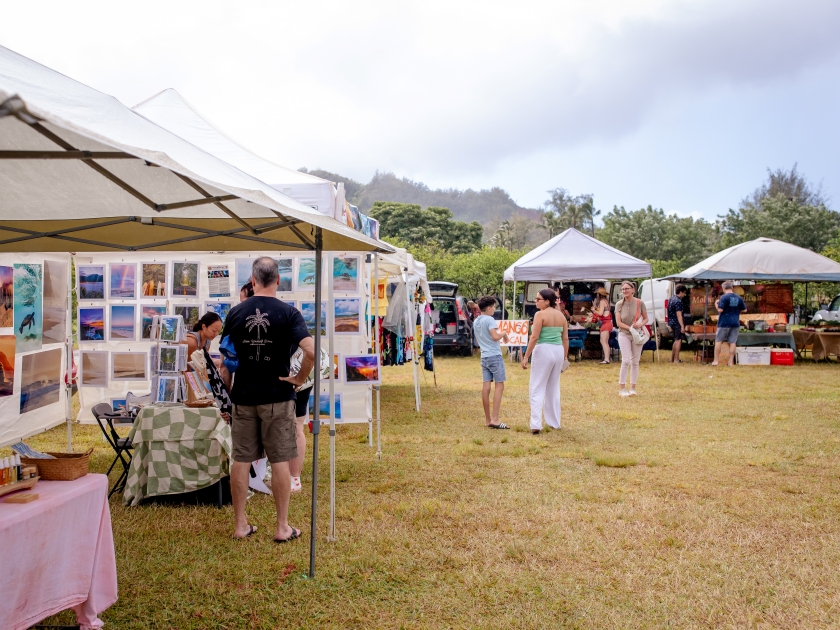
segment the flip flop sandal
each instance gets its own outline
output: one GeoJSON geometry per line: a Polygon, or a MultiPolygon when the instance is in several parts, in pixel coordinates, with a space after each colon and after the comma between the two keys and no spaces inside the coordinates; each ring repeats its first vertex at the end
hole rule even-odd
{"type": "Polygon", "coordinates": [[[504,423],[500,423],[496,425],[490,424],[485,426],[489,427],[487,428],[496,429],[510,429],[510,427],[504,423]]]}
{"type": "Polygon", "coordinates": [[[301,531],[292,527],[293,532],[288,538],[284,539],[279,539],[275,538],[274,541],[275,543],[282,544],[289,542],[300,537],[301,535],[301,531]]]}
{"type": "Polygon", "coordinates": [[[531,430],[532,435],[539,435],[541,432],[541,430],[531,430]]]}
{"type": "Polygon", "coordinates": [[[235,540],[242,540],[247,538],[253,535],[257,530],[257,528],[252,525],[249,525],[249,531],[246,535],[242,536],[233,536],[234,541],[235,540]]]}

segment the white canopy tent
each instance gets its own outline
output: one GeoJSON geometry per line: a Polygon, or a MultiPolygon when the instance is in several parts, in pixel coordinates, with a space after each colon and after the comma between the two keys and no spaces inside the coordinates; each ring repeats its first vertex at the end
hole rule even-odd
{"type": "MultiPolygon", "coordinates": [[[[315,251],[316,266],[315,329],[320,328],[322,251],[353,251],[394,252],[392,247],[364,236],[340,222],[294,200],[261,181],[150,122],[110,97],[0,46],[0,252],[159,251],[246,251],[258,249],[315,251]]],[[[315,404],[313,462],[310,573],[314,575],[314,562],[319,406],[315,404]]],[[[319,371],[315,371],[314,391],[319,391],[319,371]]],[[[315,335],[316,357],[320,348],[320,336],[315,335]]]]}
{"type": "Polygon", "coordinates": [[[736,280],[810,282],[840,282],[840,264],[817,253],[782,241],[762,237],[751,241],[739,244],[719,252],[689,268],[667,278],[682,281],[713,280],[736,280]]]}
{"type": "Polygon", "coordinates": [[[328,216],[339,218],[343,207],[343,186],[340,191],[334,183],[315,176],[275,164],[255,154],[228,136],[209,121],[176,91],[169,88],[131,108],[137,113],[211,154],[266,183],[291,198],[328,216]]]}

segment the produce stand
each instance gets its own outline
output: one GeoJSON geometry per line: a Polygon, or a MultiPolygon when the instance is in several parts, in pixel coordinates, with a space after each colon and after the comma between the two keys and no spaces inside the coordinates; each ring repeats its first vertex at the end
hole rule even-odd
{"type": "Polygon", "coordinates": [[[832,354],[840,359],[840,330],[826,329],[822,330],[813,328],[804,328],[793,331],[793,335],[797,344],[797,356],[801,358],[801,353],[809,348],[812,352],[812,356],[815,361],[826,359],[832,354]]]}

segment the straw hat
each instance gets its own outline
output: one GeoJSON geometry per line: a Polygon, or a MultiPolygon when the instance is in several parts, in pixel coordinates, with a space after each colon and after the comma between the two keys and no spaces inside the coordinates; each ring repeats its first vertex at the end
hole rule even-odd
{"type": "Polygon", "coordinates": [[[595,291],[596,294],[601,296],[606,297],[609,295],[604,287],[598,287],[595,291]]]}

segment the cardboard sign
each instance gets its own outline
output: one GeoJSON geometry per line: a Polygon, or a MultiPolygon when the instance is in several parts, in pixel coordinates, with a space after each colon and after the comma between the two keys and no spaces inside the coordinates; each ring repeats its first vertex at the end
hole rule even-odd
{"type": "Polygon", "coordinates": [[[528,342],[529,328],[529,320],[503,320],[498,322],[498,331],[508,334],[509,340],[507,344],[503,340],[499,342],[503,346],[527,346],[528,342]]]}
{"type": "MultiPolygon", "coordinates": [[[[755,284],[755,285],[734,286],[732,290],[744,300],[748,314],[764,314],[787,313],[793,312],[793,284],[755,284]]],[[[705,291],[703,287],[691,288],[691,316],[696,317],[703,317],[705,309],[704,303],[705,291]]],[[[716,318],[718,314],[714,302],[724,293],[719,282],[709,289],[708,298],[708,314],[716,318]]]]}

